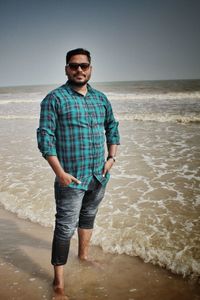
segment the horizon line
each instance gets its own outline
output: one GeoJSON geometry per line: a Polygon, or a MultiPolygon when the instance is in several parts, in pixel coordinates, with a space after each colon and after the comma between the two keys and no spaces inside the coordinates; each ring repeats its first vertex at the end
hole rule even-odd
{"type": "MultiPolygon", "coordinates": [[[[200,80],[200,78],[184,79],[180,79],[180,78],[178,79],[147,79],[139,80],[141,79],[135,80],[125,80],[107,81],[90,81],[91,84],[99,84],[114,83],[131,82],[150,82],[155,81],[153,82],[166,81],[189,81],[200,80]]],[[[48,86],[61,85],[64,83],[60,83],[56,82],[58,83],[44,83],[26,84],[22,85],[22,84],[13,85],[9,85],[1,86],[0,84],[0,88],[22,87],[35,86],[48,86]]]]}

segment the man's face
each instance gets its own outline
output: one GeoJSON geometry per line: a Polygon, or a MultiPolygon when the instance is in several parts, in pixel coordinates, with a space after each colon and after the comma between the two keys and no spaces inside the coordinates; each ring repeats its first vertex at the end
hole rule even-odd
{"type": "Polygon", "coordinates": [[[69,81],[72,85],[82,87],[80,86],[84,86],[89,80],[91,76],[92,67],[91,66],[86,55],[79,54],[71,57],[70,61],[69,61],[67,66],[65,67],[65,71],[69,81]],[[82,66],[76,65],[78,64],[83,64],[82,66]]]}

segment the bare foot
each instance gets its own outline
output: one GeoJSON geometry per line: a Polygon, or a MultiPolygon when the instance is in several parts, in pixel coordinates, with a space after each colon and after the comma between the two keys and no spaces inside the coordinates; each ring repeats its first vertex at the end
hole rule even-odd
{"type": "Polygon", "coordinates": [[[64,290],[64,284],[60,284],[56,283],[55,279],[53,282],[54,297],[53,295],[52,300],[69,300],[69,298],[65,295],[64,290]]]}
{"type": "Polygon", "coordinates": [[[61,295],[57,295],[57,294],[51,298],[53,299],[51,300],[69,300],[69,298],[68,297],[64,295],[63,296],[61,295]]]}
{"type": "Polygon", "coordinates": [[[79,260],[81,264],[82,263],[87,266],[90,266],[98,268],[103,270],[104,268],[104,267],[101,263],[96,260],[94,260],[86,258],[80,258],[79,256],[79,260]]]}

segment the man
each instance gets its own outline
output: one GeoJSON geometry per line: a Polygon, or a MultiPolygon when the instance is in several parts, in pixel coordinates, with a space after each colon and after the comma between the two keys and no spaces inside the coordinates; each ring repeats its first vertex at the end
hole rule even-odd
{"type": "Polygon", "coordinates": [[[49,93],[44,99],[41,104],[40,124],[37,132],[38,146],[43,155],[46,159],[56,175],[55,184],[56,216],[54,235],[52,245],[52,257],[51,262],[54,267],[54,290],[63,294],[64,288],[64,266],[67,261],[70,243],[70,239],[78,225],[78,231],[79,243],[78,256],[80,260],[88,260],[88,250],[95,218],[99,204],[104,196],[106,184],[109,178],[109,172],[115,161],[117,146],[119,142],[118,123],[114,118],[111,105],[104,94],[92,88],[88,83],[92,70],[90,52],[84,49],[78,48],[68,52],[66,56],[66,64],[65,71],[68,78],[67,83],[49,93]],[[105,137],[108,151],[107,159],[105,161],[105,137]]]}

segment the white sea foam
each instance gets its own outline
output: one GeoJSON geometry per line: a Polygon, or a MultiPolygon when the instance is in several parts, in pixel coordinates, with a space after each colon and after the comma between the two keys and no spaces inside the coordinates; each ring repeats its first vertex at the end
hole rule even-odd
{"type": "Polygon", "coordinates": [[[169,122],[188,123],[199,123],[200,121],[200,115],[180,115],[161,113],[141,113],[137,114],[131,113],[122,113],[120,114],[116,113],[116,119],[123,121],[123,120],[130,121],[135,121],[133,120],[140,121],[146,121],[165,122],[169,122]]]}
{"type": "Polygon", "coordinates": [[[44,93],[38,90],[37,92],[31,91],[27,92],[19,91],[17,89],[10,93],[0,93],[0,104],[17,103],[26,103],[37,102],[44,98],[44,93]]]}
{"type": "MultiPolygon", "coordinates": [[[[183,123],[183,124],[192,123],[200,123],[200,114],[199,116],[195,115],[186,116],[180,115],[164,114],[158,113],[142,113],[138,114],[128,113],[116,113],[115,116],[117,120],[122,121],[141,121],[146,122],[144,121],[164,122],[183,123]]],[[[0,119],[8,119],[6,120],[13,119],[25,119],[23,120],[39,119],[38,115],[30,115],[25,114],[27,115],[0,115],[0,119]]]]}
{"type": "MultiPolygon", "coordinates": [[[[145,187],[144,183],[148,178],[134,175],[127,184],[122,186],[116,183],[129,178],[114,175],[112,180],[115,181],[113,185],[114,188],[107,192],[106,196],[98,215],[92,241],[93,245],[100,245],[105,252],[122,254],[124,253],[131,256],[139,256],[146,262],[150,262],[167,268],[175,273],[196,278],[200,276],[200,262],[191,255],[194,247],[191,243],[182,247],[182,242],[179,246],[179,239],[187,239],[187,231],[192,237],[194,225],[199,222],[194,217],[190,222],[187,218],[181,225],[180,223],[184,199],[180,202],[179,209],[179,215],[174,215],[167,207],[165,198],[157,201],[147,198],[147,194],[151,193],[152,197],[156,197],[155,190],[148,181],[148,189],[143,192],[142,186],[145,187]],[[176,228],[180,228],[180,224],[183,229],[177,236],[177,240],[173,240],[172,236],[176,228]],[[131,200],[138,189],[141,195],[137,201],[131,200]],[[130,194],[126,193],[128,185],[130,194]],[[159,209],[163,212],[159,215],[159,209]],[[140,181],[142,184],[137,185],[140,181]],[[118,185],[119,189],[115,189],[118,185]]],[[[13,182],[13,173],[10,173],[3,185],[6,190],[1,192],[0,202],[6,209],[15,213],[20,217],[39,223],[43,226],[54,226],[55,203],[51,200],[52,196],[48,191],[49,181],[47,177],[42,180],[43,190],[37,181],[38,189],[30,192],[29,188],[35,184],[30,181],[17,180],[13,182]]],[[[179,202],[173,198],[173,207],[175,208],[179,202]]],[[[161,190],[161,197],[165,197],[163,192],[161,190]]],[[[43,174],[38,173],[41,178],[43,174]]],[[[33,180],[31,175],[30,180],[33,180]]]]}
{"type": "Polygon", "coordinates": [[[14,119],[18,120],[16,119],[28,120],[30,120],[28,119],[32,120],[40,118],[38,116],[30,115],[0,115],[0,119],[11,120],[16,120],[14,119]]]}
{"type": "MultiPolygon", "coordinates": [[[[138,100],[180,100],[185,99],[189,100],[196,99],[200,99],[200,94],[199,90],[194,92],[182,92],[158,93],[132,93],[108,92],[106,93],[107,97],[111,100],[133,100],[131,101],[138,100]]],[[[25,104],[32,103],[37,103],[41,101],[44,97],[44,94],[42,94],[38,92],[39,93],[19,94],[4,94],[0,95],[0,105],[12,103],[27,103],[25,104]]]]}
{"type": "Polygon", "coordinates": [[[4,100],[6,99],[1,100],[0,98],[0,105],[4,105],[12,103],[15,104],[22,104],[20,103],[24,104],[22,103],[26,104],[33,103],[38,103],[38,102],[42,100],[40,99],[10,99],[4,100]]]}
{"type": "Polygon", "coordinates": [[[179,92],[159,93],[119,93],[107,92],[106,94],[110,100],[144,100],[142,99],[151,100],[164,100],[168,99],[169,100],[186,99],[190,100],[191,99],[200,99],[200,93],[199,91],[195,91],[193,92],[179,92]]]}
{"type": "MultiPolygon", "coordinates": [[[[112,237],[116,237],[116,233],[114,230],[109,234],[104,231],[101,227],[96,226],[92,241],[94,245],[100,245],[105,252],[115,253],[122,254],[124,253],[131,256],[138,256],[142,258],[146,263],[149,262],[156,264],[162,267],[165,267],[170,270],[174,273],[183,275],[183,277],[190,276],[193,278],[200,278],[200,263],[198,260],[188,256],[185,251],[190,250],[187,246],[183,249],[177,253],[172,251],[172,249],[168,250],[159,248],[159,246],[153,247],[151,236],[144,236],[142,232],[137,231],[134,240],[124,241],[122,236],[127,234],[121,232],[117,235],[118,237],[118,242],[112,237]]],[[[135,230],[134,228],[131,230],[135,230]]]]}
{"type": "MultiPolygon", "coordinates": [[[[27,200],[24,194],[24,198],[18,198],[18,197],[7,192],[1,192],[1,197],[0,202],[6,210],[10,211],[13,213],[17,214],[17,216],[23,219],[28,219],[33,222],[38,223],[43,226],[48,227],[53,227],[54,223],[54,218],[55,210],[54,206],[49,203],[48,210],[49,211],[44,211],[46,210],[45,205],[41,203],[41,207],[39,210],[34,208],[34,204],[28,203],[27,205],[27,200]]],[[[34,199],[34,196],[31,198],[34,199]]],[[[39,199],[38,195],[37,196],[39,199]]]]}

